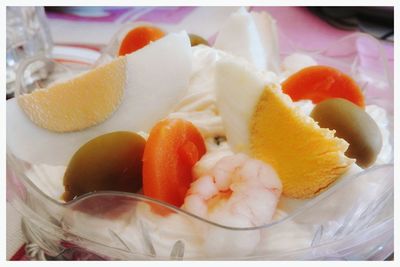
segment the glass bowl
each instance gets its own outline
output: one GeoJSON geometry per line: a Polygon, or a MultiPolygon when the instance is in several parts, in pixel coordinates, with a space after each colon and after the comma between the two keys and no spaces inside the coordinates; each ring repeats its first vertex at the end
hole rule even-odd
{"type": "MultiPolygon", "coordinates": [[[[311,200],[293,200],[282,198],[278,206],[287,212],[278,212],[271,223],[249,228],[240,228],[217,224],[162,202],[137,194],[106,191],[86,194],[66,204],[59,199],[63,190],[61,182],[65,166],[34,165],[16,158],[7,148],[7,198],[23,217],[23,228],[27,236],[42,249],[49,259],[96,260],[141,260],[146,259],[167,260],[217,260],[221,259],[238,260],[250,259],[267,260],[383,260],[393,252],[394,211],[393,196],[393,160],[389,159],[385,164],[377,164],[360,172],[350,172],[324,192],[311,200]],[[54,178],[54,183],[48,184],[49,178],[54,178]]],[[[295,52],[311,55],[318,63],[335,67],[352,76],[361,86],[366,96],[366,104],[376,104],[385,109],[388,116],[387,128],[390,133],[390,143],[393,147],[393,81],[383,49],[378,41],[366,34],[352,34],[338,41],[322,51],[301,51],[289,43],[281,52],[282,58],[295,52]],[[374,49],[376,58],[363,54],[364,49],[374,49]]],[[[95,65],[103,63],[109,56],[118,38],[117,34],[95,65]]],[[[62,64],[51,58],[42,58],[46,62],[62,64]]],[[[20,92],[26,89],[25,83],[21,82],[20,92]]],[[[389,155],[393,159],[393,149],[389,155]]],[[[61,68],[66,66],[56,65],[61,68]]]]}

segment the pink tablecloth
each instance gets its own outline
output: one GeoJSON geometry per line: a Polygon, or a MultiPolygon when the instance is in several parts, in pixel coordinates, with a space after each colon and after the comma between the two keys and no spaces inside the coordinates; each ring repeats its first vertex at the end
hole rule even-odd
{"type": "MultiPolygon", "coordinates": [[[[107,44],[113,34],[120,28],[121,24],[132,21],[145,21],[155,23],[170,31],[180,30],[184,29],[191,33],[195,33],[212,40],[223,21],[238,7],[175,7],[161,8],[138,7],[134,8],[95,8],[90,11],[79,9],[69,9],[69,14],[63,14],[47,11],[51,32],[55,43],[59,44],[88,47],[97,50],[107,44]]],[[[256,11],[267,11],[276,19],[279,31],[292,41],[295,45],[303,50],[319,50],[352,32],[336,29],[313,15],[306,8],[292,7],[255,7],[250,9],[256,11]]],[[[20,227],[20,217],[13,207],[7,204],[7,259],[26,259],[23,248],[24,240],[20,227]]],[[[393,64],[394,52],[392,43],[381,41],[389,62],[390,68],[393,72],[393,64]]],[[[365,49],[364,53],[370,53],[374,56],[375,51],[365,49]]]]}

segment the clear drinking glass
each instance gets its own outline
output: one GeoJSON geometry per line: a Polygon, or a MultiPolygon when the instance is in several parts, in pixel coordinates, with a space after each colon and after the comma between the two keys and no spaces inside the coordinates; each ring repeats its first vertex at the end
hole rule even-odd
{"type": "MultiPolygon", "coordinates": [[[[14,94],[17,74],[16,73],[21,61],[27,58],[37,56],[45,56],[50,53],[53,45],[48,25],[47,25],[45,12],[43,7],[12,7],[8,6],[6,13],[6,60],[7,98],[11,98],[14,94]]],[[[47,77],[50,70],[51,70],[51,66],[42,61],[38,61],[35,65],[32,66],[31,72],[32,74],[30,78],[33,80],[39,80],[47,77]]]]}

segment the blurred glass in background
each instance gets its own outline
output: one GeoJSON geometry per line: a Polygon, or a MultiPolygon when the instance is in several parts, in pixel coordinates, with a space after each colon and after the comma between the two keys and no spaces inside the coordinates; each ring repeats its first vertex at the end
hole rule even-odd
{"type": "MultiPolygon", "coordinates": [[[[45,57],[51,53],[52,45],[52,41],[48,25],[47,24],[45,12],[43,7],[7,7],[6,14],[6,93],[7,99],[13,96],[14,94],[16,83],[18,77],[17,73],[20,63],[27,58],[36,57],[45,57]]],[[[30,77],[33,80],[45,78],[48,74],[50,66],[38,60],[37,64],[32,65],[30,77]]]]}

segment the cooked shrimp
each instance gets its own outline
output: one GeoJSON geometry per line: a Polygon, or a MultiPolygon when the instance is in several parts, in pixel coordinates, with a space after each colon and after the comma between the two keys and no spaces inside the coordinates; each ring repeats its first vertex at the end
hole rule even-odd
{"type": "MultiPolygon", "coordinates": [[[[200,176],[192,183],[186,195],[182,208],[203,218],[225,225],[235,227],[247,227],[258,226],[269,222],[273,215],[281,193],[282,187],[280,180],[272,167],[258,160],[251,158],[244,154],[236,154],[222,157],[209,171],[202,171],[200,176]]],[[[193,175],[197,176],[195,170],[193,175]]],[[[198,164],[202,164],[201,159],[198,164]]]]}

